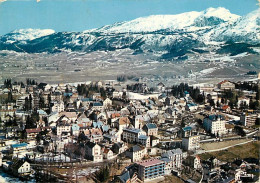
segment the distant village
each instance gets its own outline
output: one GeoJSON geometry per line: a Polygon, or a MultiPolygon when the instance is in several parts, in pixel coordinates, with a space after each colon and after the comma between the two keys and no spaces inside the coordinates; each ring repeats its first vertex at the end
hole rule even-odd
{"type": "Polygon", "coordinates": [[[47,182],[57,182],[61,180],[65,182],[107,182],[130,183],[153,182],[221,182],[225,183],[234,182],[255,182],[259,180],[259,157],[249,155],[242,157],[242,150],[246,150],[245,145],[257,147],[258,151],[250,151],[259,155],[260,95],[259,80],[239,82],[224,80],[218,83],[189,85],[185,83],[169,86],[161,82],[151,89],[145,82],[130,83],[112,80],[93,82],[57,84],[40,83],[32,79],[27,79],[24,83],[6,79],[0,89],[0,161],[1,171],[25,181],[32,180],[47,182]],[[228,149],[240,147],[241,157],[232,157],[222,155],[230,153],[228,149]],[[213,155],[217,152],[221,152],[222,156],[213,155]]]}

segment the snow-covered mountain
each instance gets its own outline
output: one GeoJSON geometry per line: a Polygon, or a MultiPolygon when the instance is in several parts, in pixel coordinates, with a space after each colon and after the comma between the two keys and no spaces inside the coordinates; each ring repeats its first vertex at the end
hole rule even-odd
{"type": "Polygon", "coordinates": [[[0,37],[0,50],[11,50],[30,53],[47,52],[51,53],[58,52],[62,50],[89,52],[100,50],[112,50],[129,48],[133,50],[133,54],[140,54],[145,52],[156,55],[160,55],[160,58],[167,59],[177,58],[178,59],[184,59],[188,57],[187,54],[191,54],[195,52],[202,52],[207,51],[207,47],[214,51],[221,53],[230,53],[234,55],[246,51],[250,52],[252,46],[260,45],[260,11],[259,9],[243,17],[230,13],[228,9],[221,8],[210,8],[204,11],[198,12],[193,11],[176,15],[154,15],[146,17],[142,17],[131,21],[121,22],[95,29],[88,30],[81,32],[56,32],[52,30],[26,29],[15,31],[0,37]]]}
{"type": "Polygon", "coordinates": [[[6,36],[2,36],[1,40],[2,39],[6,39],[6,42],[9,43],[13,43],[19,41],[24,41],[26,44],[26,41],[29,41],[42,37],[55,33],[55,31],[51,29],[18,29],[20,30],[16,30],[10,33],[6,36]]]}
{"type": "Polygon", "coordinates": [[[221,7],[219,8],[210,8],[204,11],[200,12],[193,11],[191,12],[183,13],[176,15],[154,15],[146,17],[142,17],[131,21],[118,23],[100,28],[101,29],[94,29],[90,31],[95,31],[106,33],[125,33],[132,32],[130,33],[145,32],[152,32],[166,29],[170,31],[180,30],[191,31],[200,29],[203,27],[217,25],[224,22],[229,22],[231,23],[237,20],[240,16],[231,13],[226,9],[221,7]]]}

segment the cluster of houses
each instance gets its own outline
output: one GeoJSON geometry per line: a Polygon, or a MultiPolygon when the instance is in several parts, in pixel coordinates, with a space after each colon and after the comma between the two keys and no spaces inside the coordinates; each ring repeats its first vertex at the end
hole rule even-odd
{"type": "MultiPolygon", "coordinates": [[[[31,173],[30,161],[46,161],[43,154],[50,154],[48,161],[67,161],[66,156],[70,161],[90,161],[95,163],[117,159],[118,155],[128,158],[132,162],[116,180],[120,182],[132,182],[153,180],[175,172],[179,173],[186,163],[195,169],[202,169],[200,157],[187,152],[195,152],[200,149],[200,141],[211,135],[221,137],[233,132],[226,127],[229,120],[224,114],[228,110],[223,108],[218,111],[214,110],[207,110],[206,105],[196,104],[187,91],[184,92],[184,97],[175,97],[170,94],[170,90],[161,83],[158,84],[157,92],[146,95],[127,91],[124,84],[114,81],[84,83],[84,86],[92,86],[98,89],[87,96],[84,92],[80,95],[78,89],[78,83],[50,85],[42,82],[38,85],[29,85],[13,84],[11,88],[1,88],[2,95],[12,95],[13,100],[1,104],[0,115],[1,113],[0,147],[3,159],[1,167],[12,171],[14,175],[31,173]],[[203,122],[200,126],[195,120],[195,116],[203,122]],[[106,92],[106,96],[102,96],[100,91],[101,87],[106,92]],[[13,160],[3,158],[11,155],[13,160]],[[31,117],[34,124],[29,124],[31,117]],[[65,159],[61,158],[61,153],[65,159]],[[60,159],[56,157],[60,154],[60,159]]],[[[223,90],[235,90],[235,85],[228,81],[224,81],[215,86],[200,86],[200,92],[210,96],[216,103],[222,99],[217,94],[223,90]]],[[[259,119],[259,114],[248,114],[241,114],[241,121],[243,126],[254,126],[254,120],[259,119]]],[[[249,102],[244,97],[241,102],[249,102]]]]}

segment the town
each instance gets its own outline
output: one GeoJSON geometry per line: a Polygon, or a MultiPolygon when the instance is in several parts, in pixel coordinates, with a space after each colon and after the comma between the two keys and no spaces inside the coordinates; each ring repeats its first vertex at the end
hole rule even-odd
{"type": "Polygon", "coordinates": [[[116,80],[93,81],[77,83],[66,83],[52,84],[44,83],[30,78],[23,82],[6,79],[0,89],[0,161],[1,171],[11,177],[26,181],[34,180],[38,182],[107,182],[130,183],[153,182],[220,182],[224,183],[235,182],[255,182],[259,180],[259,142],[260,108],[259,99],[260,95],[259,76],[257,80],[236,82],[224,80],[218,83],[189,85],[185,83],[174,84],[168,87],[160,81],[155,87],[150,87],[144,81],[128,82],[120,77],[116,80]]]}

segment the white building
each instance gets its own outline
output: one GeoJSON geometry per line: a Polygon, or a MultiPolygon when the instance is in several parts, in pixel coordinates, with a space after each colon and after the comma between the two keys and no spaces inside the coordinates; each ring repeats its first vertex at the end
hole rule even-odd
{"type": "Polygon", "coordinates": [[[56,101],[52,103],[53,105],[51,108],[51,112],[60,112],[64,111],[64,102],[63,101],[59,101],[59,102],[56,101]]]}
{"type": "Polygon", "coordinates": [[[240,117],[240,121],[242,125],[247,126],[254,126],[257,118],[260,118],[260,115],[258,114],[242,114],[240,117]]]}
{"type": "Polygon", "coordinates": [[[150,145],[150,137],[145,134],[147,133],[139,129],[131,128],[124,128],[123,131],[122,136],[123,134],[123,139],[124,141],[133,143],[134,142],[139,143],[145,146],[146,147],[150,147],[151,143],[150,145]]]}
{"type": "Polygon", "coordinates": [[[111,149],[105,148],[103,151],[103,158],[106,159],[112,159],[113,157],[113,151],[111,149]]]}
{"type": "Polygon", "coordinates": [[[26,162],[28,161],[20,160],[15,161],[11,166],[11,169],[14,175],[28,174],[32,172],[31,171],[30,163],[26,162]]]}
{"type": "Polygon", "coordinates": [[[126,151],[126,156],[132,159],[130,160],[133,162],[141,161],[147,152],[147,149],[144,147],[138,146],[140,145],[136,145],[130,148],[130,149],[126,151]]]}
{"type": "Polygon", "coordinates": [[[98,144],[91,142],[87,142],[86,147],[86,156],[90,159],[95,162],[101,162],[103,161],[103,157],[101,149],[101,145],[100,147],[98,144]]]}
{"type": "Polygon", "coordinates": [[[71,125],[67,124],[63,124],[65,125],[58,125],[57,128],[57,134],[59,137],[62,133],[66,133],[67,134],[71,132],[71,125]]]}
{"type": "Polygon", "coordinates": [[[200,143],[199,145],[200,137],[199,135],[193,135],[195,136],[191,136],[182,138],[182,148],[185,150],[195,150],[200,148],[200,143]]]}
{"type": "Polygon", "coordinates": [[[143,131],[139,129],[131,128],[124,128],[123,131],[123,140],[127,142],[138,142],[138,139],[141,135],[146,136],[146,133],[143,131]]]}
{"type": "Polygon", "coordinates": [[[222,116],[220,115],[211,115],[209,116],[205,118],[204,117],[203,126],[205,129],[205,130],[217,136],[217,135],[221,135],[220,136],[226,133],[227,130],[226,130],[225,126],[226,122],[222,116]]]}
{"type": "Polygon", "coordinates": [[[108,98],[106,98],[103,103],[104,108],[109,108],[107,107],[112,106],[112,100],[111,100],[108,98]]]}
{"type": "Polygon", "coordinates": [[[165,167],[165,171],[167,174],[171,173],[172,170],[177,170],[181,168],[182,164],[183,157],[183,153],[181,149],[179,148],[177,149],[170,150],[162,154],[162,156],[161,160],[164,161],[165,161],[166,166],[165,167]]]}

